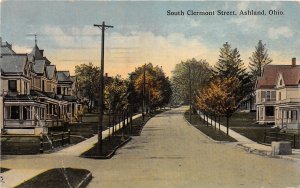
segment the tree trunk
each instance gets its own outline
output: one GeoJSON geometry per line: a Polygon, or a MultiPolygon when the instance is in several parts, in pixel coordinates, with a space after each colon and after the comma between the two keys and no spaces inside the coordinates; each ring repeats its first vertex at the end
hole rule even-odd
{"type": "Polygon", "coordinates": [[[110,111],[109,109],[108,116],[108,133],[109,131],[108,135],[108,139],[110,142],[110,132],[111,122],[110,111]]]}
{"type": "Polygon", "coordinates": [[[230,117],[226,116],[226,130],[227,136],[229,133],[229,118],[230,117]]]}
{"type": "Polygon", "coordinates": [[[218,117],[219,125],[219,132],[220,130],[220,116],[218,117]]]}
{"type": "Polygon", "coordinates": [[[206,115],[206,118],[207,126],[209,126],[208,115],[206,115]]]}
{"type": "Polygon", "coordinates": [[[216,121],[217,117],[215,116],[214,115],[215,127],[215,131],[217,128],[216,129],[217,119],[216,121]]]}

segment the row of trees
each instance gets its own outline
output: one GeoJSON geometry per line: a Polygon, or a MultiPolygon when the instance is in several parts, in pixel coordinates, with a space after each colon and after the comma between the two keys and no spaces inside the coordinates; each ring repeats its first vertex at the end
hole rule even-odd
{"type": "MultiPolygon", "coordinates": [[[[162,68],[157,66],[154,67],[151,63],[149,63],[142,66],[138,67],[134,71],[130,73],[128,78],[124,79],[119,75],[112,77],[105,76],[104,81],[105,85],[104,92],[104,103],[106,111],[114,113],[118,111],[122,111],[130,108],[134,111],[140,111],[143,105],[147,106],[147,110],[150,110],[165,106],[169,103],[172,93],[170,80],[165,74],[162,68]]],[[[78,91],[83,99],[86,106],[87,106],[88,112],[95,110],[97,106],[97,102],[99,98],[100,72],[99,67],[95,66],[91,63],[87,64],[82,64],[75,67],[75,72],[77,79],[79,91],[78,91]]]]}
{"type": "Polygon", "coordinates": [[[194,109],[198,109],[210,116],[225,116],[227,120],[227,132],[228,134],[229,120],[233,113],[238,109],[241,102],[248,95],[253,95],[256,78],[262,74],[263,66],[264,66],[272,62],[268,55],[266,45],[259,41],[252,55],[249,59],[250,60],[248,72],[240,56],[240,54],[237,48],[232,48],[230,44],[227,41],[220,49],[220,53],[218,61],[214,67],[210,67],[208,63],[204,60],[198,61],[194,59],[186,61],[176,65],[172,79],[174,95],[174,101],[179,100],[186,103],[188,99],[189,91],[187,88],[189,80],[193,83],[192,92],[192,102],[194,109]],[[190,66],[194,68],[190,69],[191,71],[197,74],[191,74],[190,77],[185,75],[190,73],[184,68],[190,66]]]}

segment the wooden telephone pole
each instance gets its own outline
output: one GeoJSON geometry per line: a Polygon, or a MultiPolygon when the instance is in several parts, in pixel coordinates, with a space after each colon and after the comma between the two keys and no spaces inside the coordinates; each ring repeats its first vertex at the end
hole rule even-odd
{"type": "Polygon", "coordinates": [[[98,154],[102,154],[102,138],[103,122],[103,118],[104,108],[103,110],[104,101],[103,96],[104,98],[104,37],[105,29],[108,28],[113,28],[113,26],[107,25],[106,26],[104,20],[101,25],[95,24],[93,25],[96,27],[100,28],[102,32],[101,49],[101,58],[100,77],[100,83],[99,108],[99,114],[98,133],[98,143],[97,150],[98,154]]]}

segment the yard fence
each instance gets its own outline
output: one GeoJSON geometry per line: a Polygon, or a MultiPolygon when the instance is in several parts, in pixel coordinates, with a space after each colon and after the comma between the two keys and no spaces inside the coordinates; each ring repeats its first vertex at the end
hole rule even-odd
{"type": "Polygon", "coordinates": [[[70,130],[66,131],[68,132],[49,133],[49,135],[46,135],[46,139],[45,140],[45,136],[41,135],[40,138],[40,153],[43,153],[45,149],[45,144],[49,144],[51,148],[59,147],[60,146],[64,146],[66,144],[70,144],[70,130]]]}
{"type": "Polygon", "coordinates": [[[264,143],[271,143],[273,141],[287,141],[291,142],[292,146],[292,148],[300,148],[300,135],[298,134],[285,133],[277,132],[264,132],[264,143]]]}

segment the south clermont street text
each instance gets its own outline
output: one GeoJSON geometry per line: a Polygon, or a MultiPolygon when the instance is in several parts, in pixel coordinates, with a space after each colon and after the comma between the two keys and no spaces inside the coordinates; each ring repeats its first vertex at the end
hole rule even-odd
{"type": "Polygon", "coordinates": [[[187,10],[185,13],[183,10],[175,11],[168,10],[167,13],[168,16],[182,16],[186,14],[186,15],[191,16],[212,16],[216,15],[223,16],[240,15],[244,16],[259,15],[263,15],[263,16],[268,14],[269,15],[284,15],[284,12],[280,10],[267,10],[269,11],[263,10],[239,10],[237,15],[237,11],[225,11],[221,10],[213,11],[203,11],[187,10]]]}

